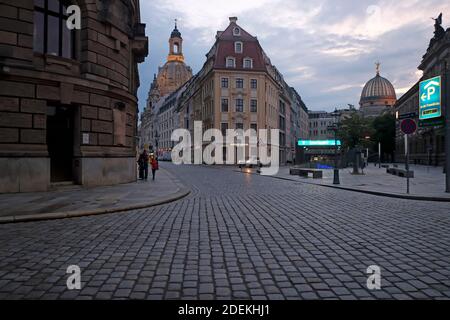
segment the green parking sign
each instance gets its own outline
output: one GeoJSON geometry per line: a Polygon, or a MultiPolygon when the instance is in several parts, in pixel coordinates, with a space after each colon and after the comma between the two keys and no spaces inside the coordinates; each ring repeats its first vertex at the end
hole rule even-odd
{"type": "Polygon", "coordinates": [[[442,77],[438,76],[433,78],[422,81],[419,86],[420,87],[419,94],[419,119],[422,120],[431,119],[441,117],[441,78],[442,77]]]}

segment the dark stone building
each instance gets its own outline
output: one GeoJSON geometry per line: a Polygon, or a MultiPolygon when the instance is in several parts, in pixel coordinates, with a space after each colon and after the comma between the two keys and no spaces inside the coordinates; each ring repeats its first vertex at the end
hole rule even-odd
{"type": "Polygon", "coordinates": [[[138,108],[137,103],[137,90],[139,86],[138,63],[143,62],[148,52],[148,40],[145,34],[145,25],[140,23],[139,0],[78,0],[74,1],[44,0],[0,0],[0,192],[47,191],[55,184],[75,183],[85,186],[107,185],[130,182],[136,180],[135,146],[138,108]],[[69,5],[77,5],[81,10],[81,29],[70,30],[65,23],[70,16],[66,10],[69,5]]]}
{"type": "MultiPolygon", "coordinates": [[[[434,37],[430,41],[429,46],[418,68],[423,71],[423,75],[420,80],[401,97],[394,106],[396,114],[399,116],[411,113],[416,113],[415,121],[419,124],[419,83],[424,80],[438,76],[442,76],[445,80],[445,74],[449,75],[450,63],[450,27],[446,31],[441,27],[442,19],[442,15],[436,20],[434,37]]],[[[419,126],[417,132],[409,137],[409,145],[410,159],[412,163],[418,164],[440,166],[445,164],[445,127],[442,121],[435,121],[436,125],[419,126]]],[[[396,161],[403,161],[405,160],[404,152],[405,148],[404,135],[400,129],[400,121],[397,121],[396,136],[396,161]]],[[[445,103],[442,103],[442,114],[445,115],[445,103]]],[[[445,90],[449,90],[449,84],[445,90]]],[[[444,94],[441,99],[445,99],[444,94]]]]}

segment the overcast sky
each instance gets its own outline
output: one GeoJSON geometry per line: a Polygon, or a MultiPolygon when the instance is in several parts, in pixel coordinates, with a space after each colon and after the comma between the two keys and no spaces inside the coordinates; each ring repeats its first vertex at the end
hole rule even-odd
{"type": "Polygon", "coordinates": [[[165,63],[168,52],[168,39],[174,25],[174,18],[178,19],[178,26],[183,38],[183,49],[186,63],[192,67],[194,73],[199,71],[205,60],[205,55],[214,43],[216,31],[225,29],[229,23],[228,17],[237,16],[239,25],[257,38],[272,62],[280,71],[289,85],[295,87],[310,110],[332,110],[336,107],[345,107],[349,104],[358,105],[363,85],[375,75],[375,61],[381,61],[381,74],[392,82],[399,96],[408,90],[422,75],[417,69],[434,31],[432,18],[443,12],[443,28],[450,27],[450,0],[384,0],[360,1],[312,0],[308,1],[288,0],[141,0],[142,21],[147,24],[147,34],[149,38],[149,55],[144,63],[140,65],[141,86],[139,90],[140,110],[144,108],[150,84],[158,67],[165,63]]]}

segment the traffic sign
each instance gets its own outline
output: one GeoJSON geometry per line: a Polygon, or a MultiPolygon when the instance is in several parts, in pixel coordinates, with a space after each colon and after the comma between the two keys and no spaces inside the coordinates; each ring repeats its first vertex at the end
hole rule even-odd
{"type": "Polygon", "coordinates": [[[442,77],[438,76],[433,78],[422,81],[419,86],[419,119],[422,120],[436,118],[442,116],[441,103],[441,78],[442,77]]]}
{"type": "Polygon", "coordinates": [[[342,144],[341,140],[298,140],[298,146],[302,147],[306,147],[311,146],[309,147],[314,147],[325,146],[323,147],[329,146],[333,146],[338,145],[336,146],[341,146],[342,144]]]}
{"type": "Polygon", "coordinates": [[[417,117],[417,113],[413,112],[414,113],[399,114],[398,116],[398,120],[409,119],[413,119],[417,117]]]}
{"type": "Polygon", "coordinates": [[[409,134],[413,134],[417,129],[417,125],[415,121],[411,119],[403,119],[401,123],[401,130],[404,134],[408,135],[409,134]]]}
{"type": "Polygon", "coordinates": [[[424,127],[443,127],[445,124],[445,118],[443,117],[438,117],[440,118],[435,118],[427,120],[419,120],[418,126],[421,128],[424,127]]]}

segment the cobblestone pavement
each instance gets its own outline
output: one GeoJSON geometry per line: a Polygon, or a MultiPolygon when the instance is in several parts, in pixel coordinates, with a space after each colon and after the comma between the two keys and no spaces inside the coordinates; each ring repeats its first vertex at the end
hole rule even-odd
{"type": "Polygon", "coordinates": [[[174,203],[151,208],[105,215],[59,220],[0,225],[0,298],[61,299],[145,299],[315,299],[319,298],[360,299],[386,298],[391,299],[435,298],[450,299],[450,212],[448,203],[436,203],[391,199],[235,172],[229,169],[197,167],[176,167],[170,164],[161,164],[194,189],[190,196],[174,203]],[[74,264],[81,266],[82,290],[68,291],[66,268],[74,264]],[[366,288],[366,268],[377,264],[381,269],[381,290],[371,291],[366,288]]]}

